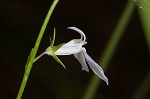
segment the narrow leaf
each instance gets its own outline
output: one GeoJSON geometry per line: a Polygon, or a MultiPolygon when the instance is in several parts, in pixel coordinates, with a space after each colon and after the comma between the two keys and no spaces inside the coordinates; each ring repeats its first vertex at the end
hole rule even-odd
{"type": "Polygon", "coordinates": [[[54,27],[54,30],[53,37],[51,42],[51,46],[53,46],[55,41],[56,29],[54,27]]]}
{"type": "Polygon", "coordinates": [[[50,36],[49,35],[50,42],[50,46],[52,46],[52,40],[50,36]]]}
{"type": "Polygon", "coordinates": [[[59,58],[54,54],[52,54],[52,57],[59,63],[66,69],[65,65],[61,62],[59,58]]]}

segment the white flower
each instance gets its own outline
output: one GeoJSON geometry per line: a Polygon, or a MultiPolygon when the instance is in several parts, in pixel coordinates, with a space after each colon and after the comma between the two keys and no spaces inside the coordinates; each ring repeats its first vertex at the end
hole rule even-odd
{"type": "Polygon", "coordinates": [[[82,46],[86,44],[87,44],[86,39],[86,37],[84,33],[79,29],[75,27],[68,27],[68,29],[71,29],[76,31],[76,32],[80,33],[81,37],[80,39],[74,39],[63,45],[57,50],[53,53],[56,55],[70,55],[74,54],[74,56],[80,63],[82,67],[82,70],[84,70],[88,72],[89,72],[89,70],[87,64],[88,62],[89,67],[92,69],[95,74],[107,83],[108,86],[109,82],[108,84],[108,79],[104,74],[104,72],[102,68],[88,55],[85,48],[83,47],[82,46]]]}

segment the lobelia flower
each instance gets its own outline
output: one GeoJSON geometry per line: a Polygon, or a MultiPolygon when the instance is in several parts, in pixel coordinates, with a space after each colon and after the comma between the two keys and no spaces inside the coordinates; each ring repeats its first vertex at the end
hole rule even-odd
{"type": "MultiPolygon", "coordinates": [[[[92,69],[95,74],[107,83],[107,85],[109,84],[108,79],[105,75],[103,69],[88,55],[85,48],[83,47],[82,46],[86,44],[87,44],[86,39],[86,37],[84,33],[79,29],[75,27],[69,27],[66,29],[71,29],[77,32],[81,35],[81,38],[79,39],[74,39],[70,41],[69,42],[64,44],[58,45],[59,46],[54,48],[57,48],[53,50],[54,39],[53,41],[52,39],[52,43],[51,45],[53,46],[48,47],[46,51],[45,50],[45,54],[53,56],[57,62],[58,62],[65,67],[63,63],[59,60],[57,56],[60,55],[72,55],[72,53],[77,60],[78,60],[82,67],[82,70],[84,70],[88,72],[89,72],[89,67],[88,69],[87,62],[89,66],[92,69]],[[54,51],[51,51],[52,50],[54,51]]],[[[55,38],[54,36],[53,39],[55,38]]]]}

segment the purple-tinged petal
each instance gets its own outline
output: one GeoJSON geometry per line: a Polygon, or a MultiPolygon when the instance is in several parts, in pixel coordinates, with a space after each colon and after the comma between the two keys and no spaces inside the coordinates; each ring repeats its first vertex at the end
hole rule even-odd
{"type": "Polygon", "coordinates": [[[86,53],[86,49],[84,47],[83,50],[82,50],[85,56],[85,58],[90,67],[97,76],[98,76],[107,83],[108,86],[109,83],[108,78],[106,77],[103,70],[91,57],[86,53]]]}
{"type": "Polygon", "coordinates": [[[61,47],[55,52],[53,53],[56,55],[68,55],[75,54],[81,51],[82,49],[82,45],[80,43],[80,39],[74,39],[65,44],[61,47]]]}
{"type": "Polygon", "coordinates": [[[81,50],[81,52],[74,54],[74,57],[78,60],[82,67],[82,70],[84,70],[88,72],[89,72],[89,70],[86,62],[85,59],[83,52],[81,50]]]}

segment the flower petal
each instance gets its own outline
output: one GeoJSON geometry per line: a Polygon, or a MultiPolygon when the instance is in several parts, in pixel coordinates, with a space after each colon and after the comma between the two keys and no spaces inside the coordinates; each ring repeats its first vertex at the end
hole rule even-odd
{"type": "Polygon", "coordinates": [[[82,51],[81,52],[74,54],[74,56],[80,63],[82,67],[82,70],[84,70],[88,72],[89,72],[89,70],[85,60],[85,57],[82,51]]]}
{"type": "Polygon", "coordinates": [[[81,42],[83,46],[84,45],[87,44],[86,39],[86,37],[84,33],[79,29],[75,27],[69,27],[66,29],[70,29],[73,30],[77,32],[81,35],[81,39],[79,39],[83,42],[81,42]]]}
{"type": "Polygon", "coordinates": [[[81,51],[82,47],[82,45],[80,43],[80,39],[74,39],[65,44],[61,47],[55,52],[53,53],[56,55],[68,55],[75,54],[81,51]]]}
{"type": "Polygon", "coordinates": [[[109,84],[108,79],[104,74],[104,72],[102,68],[86,53],[86,49],[84,47],[83,50],[82,50],[85,56],[85,58],[88,63],[90,67],[96,75],[97,75],[103,80],[107,83],[107,86],[109,84]]]}

